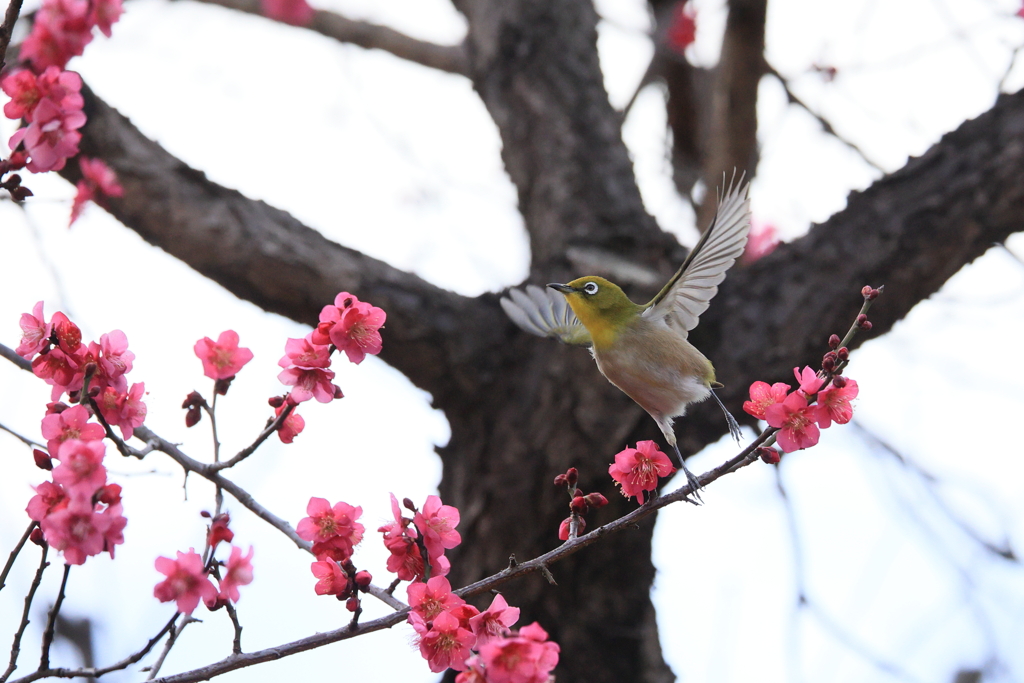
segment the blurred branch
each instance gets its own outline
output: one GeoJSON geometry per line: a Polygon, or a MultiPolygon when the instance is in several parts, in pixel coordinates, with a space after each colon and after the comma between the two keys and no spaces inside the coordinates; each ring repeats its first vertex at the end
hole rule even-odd
{"type": "MultiPolygon", "coordinates": [[[[31,448],[37,448],[45,450],[46,446],[33,441],[8,427],[0,423],[0,430],[1,430],[10,434],[26,445],[31,448]]],[[[8,347],[2,347],[5,349],[8,347]]]]}
{"type": "MultiPolygon", "coordinates": [[[[323,10],[316,10],[312,20],[306,28],[343,43],[349,43],[368,49],[379,49],[411,62],[450,73],[467,76],[469,68],[464,45],[440,45],[410,37],[389,27],[369,22],[349,19],[339,14],[323,10]]],[[[205,3],[217,5],[243,12],[263,16],[260,0],[198,0],[205,3]]]]}
{"type": "Polygon", "coordinates": [[[859,422],[855,420],[850,423],[862,436],[868,442],[893,458],[905,468],[916,475],[924,482],[926,490],[937,506],[950,521],[968,537],[986,551],[1003,559],[1016,563],[1020,562],[1009,542],[1009,539],[1004,540],[1002,547],[981,537],[981,535],[956,514],[939,494],[935,487],[939,480],[936,476],[905,455],[859,422]]]}
{"type": "Polygon", "coordinates": [[[820,114],[814,111],[792,91],[788,80],[783,76],[772,66],[766,63],[767,72],[776,78],[784,89],[789,103],[797,105],[803,109],[817,121],[824,131],[859,155],[863,161],[884,175],[888,172],[869,157],[859,146],[843,137],[837,132],[829,121],[820,114]]]}

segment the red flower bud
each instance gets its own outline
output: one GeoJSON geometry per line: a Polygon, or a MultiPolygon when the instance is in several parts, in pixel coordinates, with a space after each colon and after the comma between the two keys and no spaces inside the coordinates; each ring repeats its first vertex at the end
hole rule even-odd
{"type": "Polygon", "coordinates": [[[360,601],[358,597],[350,597],[346,602],[346,607],[350,612],[354,612],[358,610],[360,606],[360,601]]]}
{"type": "Polygon", "coordinates": [[[578,479],[578,471],[575,467],[571,467],[566,471],[566,475],[567,481],[570,486],[576,486],[578,479]]]}
{"type": "Polygon", "coordinates": [[[837,360],[837,355],[833,352],[828,352],[823,358],[821,368],[827,372],[831,372],[835,368],[837,360]]]}
{"type": "Polygon", "coordinates": [[[268,404],[275,409],[281,407],[284,403],[284,397],[280,396],[273,396],[268,399],[268,404]]]}
{"type": "Polygon", "coordinates": [[[403,498],[403,506],[410,511],[417,512],[417,509],[413,502],[408,498],[403,498]]]}
{"type": "Polygon", "coordinates": [[[556,487],[561,487],[567,485],[567,478],[565,474],[559,474],[554,478],[553,482],[556,487]]]}
{"type": "Polygon", "coordinates": [[[779,464],[781,457],[778,451],[773,448],[763,446],[758,448],[758,454],[762,461],[768,464],[779,464]]]}
{"type": "Polygon", "coordinates": [[[861,325],[868,320],[868,318],[866,314],[862,313],[857,316],[856,321],[856,325],[861,325]]]}
{"type": "Polygon", "coordinates": [[[372,580],[372,576],[369,572],[364,570],[361,570],[356,573],[354,578],[355,582],[359,587],[364,589],[369,586],[372,580]]]}
{"type": "Polygon", "coordinates": [[[585,514],[588,510],[588,506],[583,496],[575,496],[570,503],[570,508],[574,513],[581,514],[585,514]]]}
{"type": "Polygon", "coordinates": [[[65,352],[72,353],[80,347],[82,335],[80,329],[68,319],[64,318],[56,323],[54,331],[59,344],[65,352]]]}
{"type": "Polygon", "coordinates": [[[230,517],[229,513],[222,513],[213,519],[209,529],[207,541],[208,545],[214,548],[222,541],[231,543],[235,534],[229,529],[230,517]]]}
{"type": "Polygon", "coordinates": [[[217,379],[215,382],[215,393],[219,395],[226,395],[231,383],[235,377],[233,374],[231,377],[217,379]]]}
{"type": "Polygon", "coordinates": [[[37,525],[32,531],[28,539],[33,543],[41,547],[45,545],[45,543],[41,529],[37,525]]]}
{"type": "Polygon", "coordinates": [[[596,492],[588,494],[584,497],[588,505],[597,508],[602,507],[608,503],[607,498],[601,494],[596,492]]]}
{"type": "Polygon", "coordinates": [[[849,350],[845,347],[841,347],[837,352],[838,358],[842,361],[848,360],[849,356],[849,350]]]}
{"type": "Polygon", "coordinates": [[[869,331],[871,330],[873,326],[871,322],[869,321],[864,321],[864,322],[860,324],[860,328],[864,330],[865,331],[869,331]]]}
{"type": "Polygon", "coordinates": [[[846,378],[842,376],[835,376],[832,381],[833,385],[837,388],[843,388],[846,386],[847,382],[846,378]]]}
{"type": "Polygon", "coordinates": [[[115,505],[121,501],[121,497],[122,487],[117,484],[111,483],[102,487],[99,491],[97,499],[100,502],[108,506],[115,505]]]}
{"type": "Polygon", "coordinates": [[[49,455],[45,452],[38,449],[33,449],[33,455],[36,466],[41,469],[49,471],[53,469],[52,461],[49,455]]]}
{"type": "Polygon", "coordinates": [[[840,337],[836,334],[832,334],[829,339],[828,342],[829,347],[834,350],[839,347],[841,341],[840,337]]]}
{"type": "Polygon", "coordinates": [[[336,399],[340,399],[344,397],[344,395],[341,390],[340,387],[335,386],[334,389],[334,394],[333,398],[336,399]]]}
{"type": "Polygon", "coordinates": [[[185,419],[186,428],[190,428],[199,423],[202,417],[202,411],[198,406],[194,406],[187,411],[185,419]]]}

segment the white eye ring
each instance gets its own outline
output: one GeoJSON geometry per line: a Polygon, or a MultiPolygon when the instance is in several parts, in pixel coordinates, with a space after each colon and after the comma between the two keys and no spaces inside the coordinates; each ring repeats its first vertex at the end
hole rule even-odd
{"type": "Polygon", "coordinates": [[[587,282],[583,288],[584,293],[589,295],[593,295],[597,293],[598,289],[598,285],[593,282],[587,282]]]}

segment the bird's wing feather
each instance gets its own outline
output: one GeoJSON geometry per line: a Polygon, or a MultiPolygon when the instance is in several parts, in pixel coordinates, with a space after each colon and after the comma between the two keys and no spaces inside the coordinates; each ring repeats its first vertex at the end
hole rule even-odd
{"type": "Polygon", "coordinates": [[[684,336],[698,324],[699,317],[707,308],[728,270],[743,252],[750,226],[750,213],[747,183],[741,177],[738,184],[731,182],[719,200],[717,212],[711,226],[707,229],[680,268],[648,306],[642,315],[653,320],[662,319],[684,336]]]}
{"type": "Polygon", "coordinates": [[[509,318],[525,331],[539,336],[556,338],[569,345],[592,346],[592,340],[590,334],[578,319],[566,300],[563,294],[553,290],[528,284],[525,290],[511,289],[508,297],[502,297],[500,303],[509,318]]]}

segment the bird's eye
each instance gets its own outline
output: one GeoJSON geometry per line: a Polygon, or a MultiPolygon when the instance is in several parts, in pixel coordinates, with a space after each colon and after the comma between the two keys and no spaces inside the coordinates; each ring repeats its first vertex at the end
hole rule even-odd
{"type": "Polygon", "coordinates": [[[586,294],[591,295],[597,294],[598,289],[598,285],[593,282],[589,282],[584,285],[583,290],[586,294]]]}

